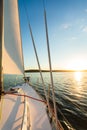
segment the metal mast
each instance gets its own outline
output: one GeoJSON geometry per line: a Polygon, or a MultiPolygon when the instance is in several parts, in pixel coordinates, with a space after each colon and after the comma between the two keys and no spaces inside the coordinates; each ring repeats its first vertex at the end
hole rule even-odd
{"type": "Polygon", "coordinates": [[[3,90],[2,83],[2,50],[3,36],[3,0],[0,0],[0,98],[1,100],[1,95],[3,90]]]}

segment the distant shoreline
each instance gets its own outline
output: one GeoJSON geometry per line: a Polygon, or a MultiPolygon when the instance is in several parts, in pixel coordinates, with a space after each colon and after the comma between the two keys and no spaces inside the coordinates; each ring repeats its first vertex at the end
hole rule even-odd
{"type": "MultiPolygon", "coordinates": [[[[87,72],[87,70],[52,70],[52,72],[87,72]]],[[[25,70],[26,73],[31,72],[41,72],[37,69],[32,69],[28,70],[25,70]]],[[[49,72],[49,70],[40,70],[43,72],[49,72]]]]}

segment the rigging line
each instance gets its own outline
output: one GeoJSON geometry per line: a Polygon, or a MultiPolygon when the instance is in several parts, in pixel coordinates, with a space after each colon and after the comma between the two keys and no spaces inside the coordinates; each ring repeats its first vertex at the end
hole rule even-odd
{"type": "Polygon", "coordinates": [[[69,126],[66,127],[74,128],[72,126],[67,119],[59,108],[58,109],[58,110],[61,114],[69,126]]]}
{"type": "Polygon", "coordinates": [[[3,92],[3,94],[5,94],[17,96],[21,96],[25,97],[38,101],[42,102],[47,103],[46,101],[35,98],[24,94],[20,94],[8,92],[3,92]]]}
{"type": "Polygon", "coordinates": [[[31,36],[34,49],[37,61],[39,69],[42,82],[44,89],[45,96],[46,98],[49,111],[50,113],[50,107],[49,102],[46,91],[44,82],[41,69],[38,57],[36,49],[35,44],[33,37],[33,36],[30,24],[29,23],[30,32],[31,36]]]}
{"type": "MultiPolygon", "coordinates": [[[[41,78],[44,90],[45,96],[46,99],[49,112],[50,113],[51,113],[50,108],[49,101],[47,95],[45,86],[43,78],[40,64],[39,59],[38,57],[36,48],[33,36],[32,31],[29,20],[28,15],[27,9],[26,6],[25,6],[24,6],[26,13],[28,24],[29,28],[32,41],[33,45],[36,58],[38,66],[40,73],[41,78]]],[[[23,4],[25,5],[25,3],[23,4]]],[[[24,1],[23,0],[23,2],[24,2],[24,1]]]]}
{"type": "Polygon", "coordinates": [[[48,57],[49,61],[50,75],[52,88],[53,101],[55,114],[56,123],[56,127],[58,130],[58,124],[57,119],[58,121],[57,115],[56,104],[55,100],[54,87],[53,79],[52,70],[51,60],[50,51],[49,41],[48,32],[47,24],[46,11],[44,7],[44,16],[45,22],[46,36],[47,43],[48,57]]]}
{"type": "Polygon", "coordinates": [[[43,0],[43,7],[45,11],[45,1],[43,0]]]}

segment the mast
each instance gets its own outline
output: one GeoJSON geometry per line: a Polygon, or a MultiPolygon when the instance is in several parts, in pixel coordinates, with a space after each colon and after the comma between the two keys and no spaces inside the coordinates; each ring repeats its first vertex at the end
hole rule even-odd
{"type": "Polygon", "coordinates": [[[2,89],[3,91],[2,82],[2,50],[3,36],[3,0],[0,0],[0,98],[1,100],[2,89]]]}

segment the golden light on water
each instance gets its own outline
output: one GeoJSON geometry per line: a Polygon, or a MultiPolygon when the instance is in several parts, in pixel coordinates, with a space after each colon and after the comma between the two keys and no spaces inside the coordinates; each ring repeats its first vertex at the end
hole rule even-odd
{"type": "Polygon", "coordinates": [[[79,82],[80,81],[81,81],[82,76],[82,72],[75,72],[74,74],[75,80],[79,82]]]}
{"type": "Polygon", "coordinates": [[[82,89],[83,89],[82,84],[82,72],[74,72],[74,76],[76,83],[75,81],[76,86],[75,84],[75,90],[73,91],[77,94],[75,95],[80,98],[81,97],[82,89]]]}

